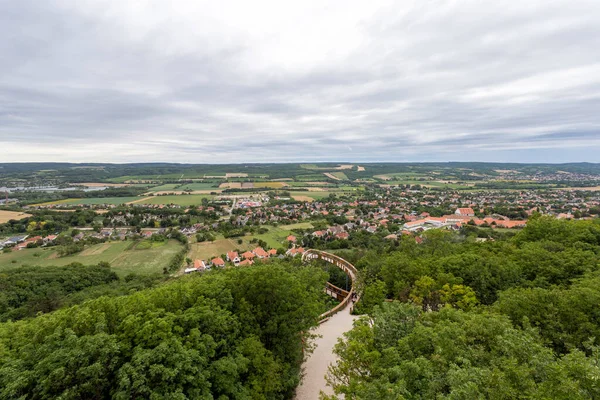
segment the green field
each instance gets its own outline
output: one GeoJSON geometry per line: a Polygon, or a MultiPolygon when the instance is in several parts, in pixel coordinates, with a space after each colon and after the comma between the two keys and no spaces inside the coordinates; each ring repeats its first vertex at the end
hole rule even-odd
{"type": "Polygon", "coordinates": [[[153,242],[151,248],[142,250],[136,249],[137,243],[130,241],[120,241],[103,243],[87,247],[80,253],[64,257],[58,257],[56,249],[52,247],[48,248],[24,249],[20,251],[0,254],[0,270],[18,267],[24,265],[47,266],[59,266],[77,262],[86,265],[92,265],[103,261],[108,262],[118,275],[124,276],[130,273],[145,274],[162,273],[164,267],[168,265],[174,256],[182,247],[180,243],[174,240],[160,243],[153,242]]]}
{"type": "Polygon", "coordinates": [[[108,197],[106,198],[94,198],[72,199],[67,199],[39,204],[42,205],[93,205],[105,204],[116,205],[123,204],[140,199],[140,197],[108,197]]]}
{"type": "Polygon", "coordinates": [[[193,259],[201,259],[206,261],[236,249],[242,252],[253,249],[257,247],[257,243],[249,243],[254,238],[265,241],[270,248],[287,248],[287,243],[285,240],[289,235],[293,235],[292,229],[309,229],[313,227],[312,223],[306,222],[280,226],[279,227],[265,226],[270,231],[264,234],[251,235],[238,238],[233,238],[225,239],[221,237],[213,242],[209,242],[195,243],[191,244],[191,250],[188,256],[193,259]],[[242,244],[237,243],[240,238],[242,240],[242,244]]]}
{"type": "Polygon", "coordinates": [[[322,179],[321,181],[317,181],[311,182],[312,181],[298,182],[290,181],[292,182],[285,182],[289,185],[288,186],[296,187],[300,187],[321,186],[331,186],[332,184],[328,182],[324,182],[322,179]]]}
{"type": "Polygon", "coordinates": [[[247,242],[240,246],[237,242],[237,238],[233,238],[229,239],[219,239],[212,242],[192,243],[189,257],[193,260],[199,259],[207,261],[233,250],[238,249],[242,251],[245,251],[251,248],[247,242]]]}
{"type": "Polygon", "coordinates": [[[150,192],[154,192],[165,191],[175,190],[175,187],[179,186],[179,184],[165,184],[157,186],[156,186],[149,189],[150,192]]]}
{"type": "Polygon", "coordinates": [[[344,172],[339,171],[337,172],[331,172],[329,173],[339,179],[344,180],[348,180],[348,178],[344,172]]]}
{"type": "Polygon", "coordinates": [[[194,182],[196,183],[186,184],[176,189],[182,191],[189,190],[193,190],[191,191],[200,190],[218,190],[219,183],[211,182],[194,182]]]}
{"type": "Polygon", "coordinates": [[[186,207],[188,206],[201,205],[203,198],[212,199],[214,196],[208,195],[197,194],[199,195],[171,195],[157,196],[149,197],[143,200],[136,203],[137,204],[155,205],[160,204],[174,204],[186,207]]]}

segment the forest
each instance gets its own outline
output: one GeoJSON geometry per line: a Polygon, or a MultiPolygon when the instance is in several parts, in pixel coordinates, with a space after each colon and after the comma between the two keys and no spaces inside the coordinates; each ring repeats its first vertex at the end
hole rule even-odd
{"type": "Polygon", "coordinates": [[[330,380],[338,394],[344,394],[347,399],[477,399],[588,399],[600,397],[600,358],[600,221],[566,221],[536,215],[521,232],[508,239],[481,243],[466,241],[458,235],[438,230],[426,231],[422,245],[405,240],[386,254],[367,252],[356,264],[361,273],[363,297],[357,311],[367,314],[335,349],[342,361],[331,369],[330,380]]]}
{"type": "Polygon", "coordinates": [[[104,296],[34,318],[0,324],[0,399],[102,399],[106,398],[125,399],[285,399],[290,398],[299,381],[304,342],[310,338],[309,330],[315,323],[324,306],[322,292],[327,276],[318,268],[283,262],[275,262],[268,265],[217,271],[201,275],[184,277],[124,296],[104,296]]]}

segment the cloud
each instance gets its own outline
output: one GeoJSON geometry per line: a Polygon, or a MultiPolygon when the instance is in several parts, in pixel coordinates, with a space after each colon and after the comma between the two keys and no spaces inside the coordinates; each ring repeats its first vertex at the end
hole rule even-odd
{"type": "Polygon", "coordinates": [[[281,2],[277,1],[175,1],[59,0],[45,1],[0,2],[0,135],[1,161],[76,161],[119,162],[162,161],[210,163],[292,161],[428,161],[461,160],[496,161],[600,161],[600,3],[594,0],[515,1],[480,2],[476,0],[334,1],[281,2]]]}

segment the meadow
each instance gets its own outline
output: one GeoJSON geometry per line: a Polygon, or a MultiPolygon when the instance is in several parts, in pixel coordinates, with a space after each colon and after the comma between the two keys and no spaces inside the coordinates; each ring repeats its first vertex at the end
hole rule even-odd
{"type": "Polygon", "coordinates": [[[249,243],[254,238],[265,241],[270,248],[287,248],[286,237],[294,234],[291,229],[309,229],[313,227],[311,223],[305,222],[287,225],[282,225],[278,227],[269,226],[265,226],[269,231],[263,234],[250,235],[237,238],[222,238],[222,236],[211,242],[192,243],[189,257],[194,260],[199,259],[208,261],[213,258],[220,256],[231,250],[238,250],[242,252],[253,249],[257,247],[257,243],[249,243]],[[241,239],[242,243],[237,242],[241,239]]]}
{"type": "Polygon", "coordinates": [[[202,205],[202,199],[211,199],[215,196],[210,195],[198,194],[196,195],[170,195],[152,196],[136,202],[136,204],[154,205],[165,204],[173,204],[183,206],[185,207],[190,206],[202,205]]]}
{"type": "Polygon", "coordinates": [[[51,205],[94,205],[105,204],[116,205],[125,204],[130,202],[135,201],[140,199],[140,197],[107,197],[103,198],[90,198],[70,199],[66,199],[49,202],[45,203],[37,204],[36,205],[46,206],[51,205]]]}
{"type": "Polygon", "coordinates": [[[87,247],[81,252],[73,255],[62,257],[58,256],[56,247],[27,249],[0,254],[0,270],[12,268],[24,265],[45,266],[61,266],[76,262],[86,265],[93,265],[103,261],[108,262],[117,274],[124,276],[130,273],[145,274],[162,273],[163,267],[167,266],[175,255],[183,246],[173,239],[167,242],[145,242],[120,241],[101,243],[87,247]],[[147,243],[151,243],[150,247],[145,249],[147,243]]]}

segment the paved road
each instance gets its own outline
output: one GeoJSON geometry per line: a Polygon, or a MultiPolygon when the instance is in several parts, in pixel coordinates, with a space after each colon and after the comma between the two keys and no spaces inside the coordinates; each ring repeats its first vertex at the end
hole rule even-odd
{"type": "Polygon", "coordinates": [[[304,364],[304,377],[296,392],[295,400],[315,400],[319,399],[319,394],[321,390],[329,395],[333,394],[332,388],[326,385],[325,375],[327,374],[328,366],[336,361],[337,357],[333,353],[333,347],[341,336],[352,328],[353,321],[358,317],[350,314],[352,302],[347,307],[336,314],[316,328],[313,333],[323,336],[316,340],[316,347],[314,351],[304,364]]]}

